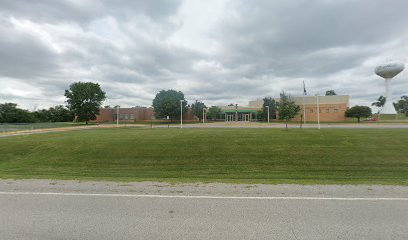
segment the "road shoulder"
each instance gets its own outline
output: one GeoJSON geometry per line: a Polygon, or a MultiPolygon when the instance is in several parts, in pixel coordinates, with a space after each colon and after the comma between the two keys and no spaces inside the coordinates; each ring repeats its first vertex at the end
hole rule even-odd
{"type": "Polygon", "coordinates": [[[4,179],[0,181],[0,192],[21,192],[44,193],[78,193],[101,194],[124,194],[147,195],[182,196],[194,196],[247,197],[313,197],[324,198],[328,197],[339,198],[408,198],[408,186],[370,185],[306,185],[284,184],[275,185],[267,184],[236,184],[214,183],[188,183],[178,184],[158,182],[127,182],[87,181],[61,180],[18,180],[4,179]]]}

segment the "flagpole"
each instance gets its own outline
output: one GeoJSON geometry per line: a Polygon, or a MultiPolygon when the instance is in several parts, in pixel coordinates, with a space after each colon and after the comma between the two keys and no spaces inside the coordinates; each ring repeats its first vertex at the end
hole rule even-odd
{"type": "Polygon", "coordinates": [[[306,116],[305,101],[305,96],[303,93],[303,112],[304,110],[303,119],[305,125],[306,123],[306,116]]]}
{"type": "Polygon", "coordinates": [[[303,88],[304,86],[303,93],[303,112],[304,110],[303,119],[305,125],[306,123],[306,110],[305,97],[306,93],[305,84],[303,80],[303,88]]]}
{"type": "Polygon", "coordinates": [[[318,129],[320,129],[320,107],[319,98],[319,94],[316,94],[316,98],[317,110],[317,117],[318,125],[318,129]]]}

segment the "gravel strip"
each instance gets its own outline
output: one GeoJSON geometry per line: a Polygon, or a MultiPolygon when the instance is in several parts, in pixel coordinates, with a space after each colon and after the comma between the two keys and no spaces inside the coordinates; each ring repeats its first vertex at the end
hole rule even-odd
{"type": "Polygon", "coordinates": [[[199,196],[203,195],[218,196],[257,196],[261,197],[265,196],[306,197],[399,197],[408,198],[408,186],[366,185],[306,185],[284,184],[275,185],[265,184],[235,184],[213,183],[200,183],[178,184],[158,182],[124,182],[92,181],[56,180],[7,180],[0,180],[0,191],[5,192],[63,192],[86,193],[123,193],[165,195],[190,195],[199,196]]]}

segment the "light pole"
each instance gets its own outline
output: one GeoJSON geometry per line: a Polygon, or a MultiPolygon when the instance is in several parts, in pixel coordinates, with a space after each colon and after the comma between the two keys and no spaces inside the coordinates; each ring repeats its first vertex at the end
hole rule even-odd
{"type": "Polygon", "coordinates": [[[305,97],[307,94],[307,93],[304,80],[303,81],[303,120],[305,125],[306,123],[306,108],[305,97]]]}
{"type": "Polygon", "coordinates": [[[183,121],[182,123],[183,119],[182,120],[183,112],[183,100],[180,100],[180,105],[181,113],[180,117],[181,115],[180,128],[183,128],[183,121]]]}
{"type": "Polygon", "coordinates": [[[268,116],[267,114],[268,125],[270,122],[270,107],[268,106],[266,106],[267,110],[267,111],[268,116]]]}
{"type": "Polygon", "coordinates": [[[119,110],[120,106],[118,105],[116,106],[117,110],[117,120],[116,118],[117,123],[116,124],[118,129],[119,125],[119,110]]]}
{"type": "Polygon", "coordinates": [[[202,120],[204,124],[205,122],[205,108],[203,108],[203,113],[202,117],[203,119],[202,120]]]}
{"type": "Polygon", "coordinates": [[[319,96],[320,95],[316,94],[317,109],[317,117],[318,125],[318,129],[320,129],[320,111],[319,100],[319,96]]]}
{"type": "Polygon", "coordinates": [[[303,93],[303,121],[305,125],[306,123],[306,107],[305,100],[305,96],[303,93]]]}

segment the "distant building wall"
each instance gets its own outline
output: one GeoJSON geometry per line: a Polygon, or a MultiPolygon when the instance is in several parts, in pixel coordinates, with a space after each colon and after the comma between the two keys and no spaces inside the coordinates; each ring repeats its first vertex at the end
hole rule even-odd
{"type": "MultiPolygon", "coordinates": [[[[345,112],[349,105],[349,96],[345,95],[336,95],[334,96],[319,96],[320,121],[327,122],[346,121],[345,112]]],[[[317,122],[317,96],[306,96],[304,97],[293,97],[291,98],[295,103],[299,105],[301,109],[298,115],[292,121],[301,121],[301,115],[304,113],[303,108],[305,104],[306,110],[306,121],[317,122]]],[[[249,107],[262,109],[263,103],[263,99],[252,101],[249,102],[249,107]]],[[[279,97],[274,99],[279,102],[279,97]]]]}
{"type": "MultiPolygon", "coordinates": [[[[151,121],[153,115],[154,117],[154,112],[153,108],[149,107],[136,107],[132,108],[119,108],[119,122],[140,122],[151,121]]],[[[117,108],[102,108],[96,118],[93,122],[97,122],[101,123],[106,122],[116,122],[117,118],[117,108]]],[[[191,109],[187,109],[189,110],[183,114],[183,121],[193,121],[197,120],[194,117],[191,109]]],[[[179,117],[172,120],[178,120],[181,118],[179,117]]],[[[155,121],[159,121],[161,119],[155,119],[155,121]]]]}
{"type": "MultiPolygon", "coordinates": [[[[320,121],[325,122],[327,122],[346,121],[345,112],[347,109],[348,105],[346,104],[319,104],[320,114],[320,121]]],[[[308,104],[307,106],[306,104],[306,121],[309,121],[316,122],[318,117],[317,112],[317,104],[313,105],[312,104],[308,104]]],[[[305,113],[304,112],[303,109],[303,105],[299,105],[301,108],[298,115],[292,120],[295,121],[300,121],[301,119],[301,114],[305,113]]]]}
{"type": "MultiPolygon", "coordinates": [[[[130,122],[145,121],[150,120],[150,119],[153,114],[153,109],[151,108],[140,107],[137,107],[133,108],[119,108],[119,121],[122,122],[130,122]]],[[[115,108],[102,108],[97,116],[97,118],[94,122],[115,122],[117,119],[117,109],[115,108]]]]}
{"type": "Polygon", "coordinates": [[[113,109],[109,108],[102,108],[104,109],[100,109],[99,113],[96,117],[96,120],[92,121],[95,122],[113,122],[113,109]]]}

